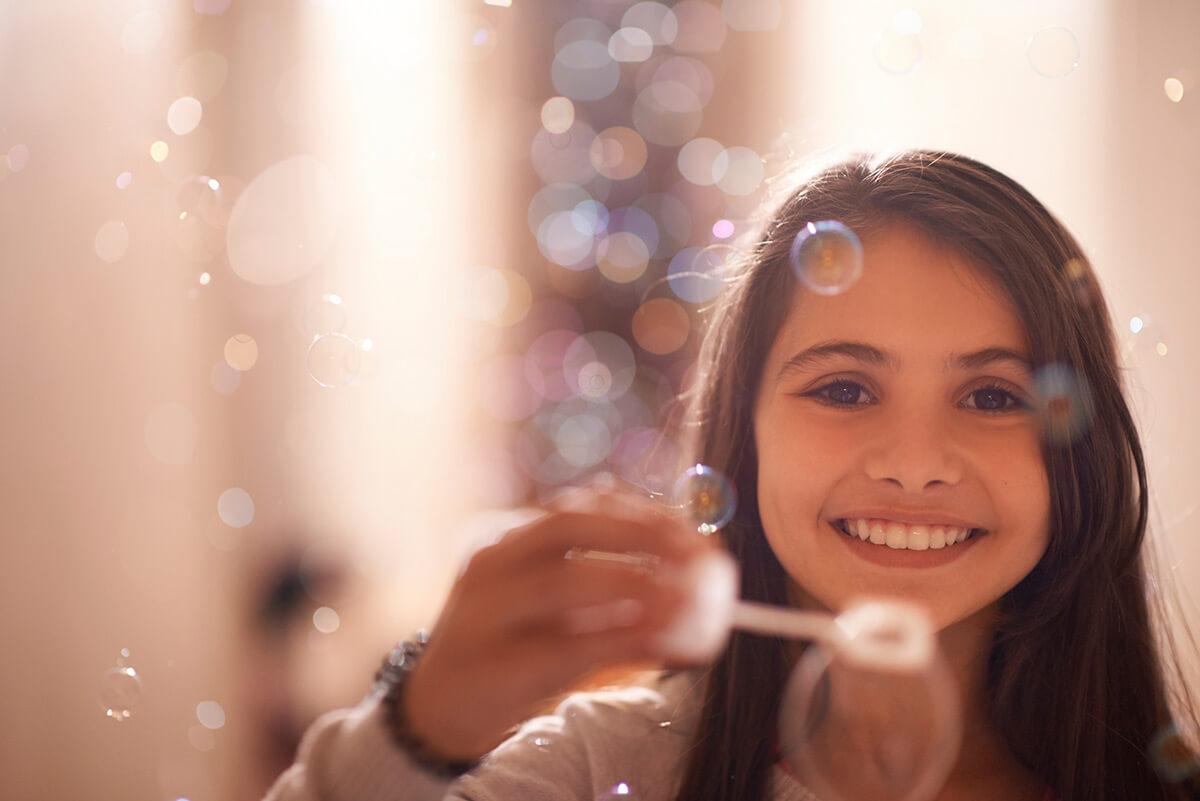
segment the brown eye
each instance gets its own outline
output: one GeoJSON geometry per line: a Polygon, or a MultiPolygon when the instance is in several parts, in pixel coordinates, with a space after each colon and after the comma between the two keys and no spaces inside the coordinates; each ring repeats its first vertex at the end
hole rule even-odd
{"type": "Polygon", "coordinates": [[[998,386],[986,386],[969,393],[968,398],[972,399],[972,405],[968,408],[974,408],[980,411],[994,413],[1018,410],[1025,407],[1024,403],[1012,393],[998,386]]]}
{"type": "Polygon", "coordinates": [[[825,385],[806,394],[817,399],[821,402],[832,406],[849,407],[867,405],[859,402],[867,392],[861,384],[852,381],[840,380],[825,385]]]}

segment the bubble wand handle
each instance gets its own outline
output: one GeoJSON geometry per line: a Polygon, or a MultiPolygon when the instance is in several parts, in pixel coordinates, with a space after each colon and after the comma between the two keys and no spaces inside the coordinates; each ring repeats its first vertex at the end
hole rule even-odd
{"type": "Polygon", "coordinates": [[[840,630],[832,617],[827,614],[740,600],[733,605],[732,628],[760,634],[786,637],[792,639],[825,642],[840,641],[840,630]]]}

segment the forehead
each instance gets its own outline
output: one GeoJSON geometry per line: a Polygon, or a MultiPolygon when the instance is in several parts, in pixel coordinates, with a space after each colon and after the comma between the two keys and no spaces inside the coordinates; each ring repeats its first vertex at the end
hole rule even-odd
{"type": "Polygon", "coordinates": [[[786,358],[788,354],[780,352],[831,339],[860,340],[897,354],[901,358],[944,360],[946,354],[993,346],[1025,350],[1024,328],[1005,294],[960,253],[933,241],[914,227],[896,224],[882,229],[863,239],[863,272],[855,284],[840,295],[824,296],[807,291],[798,284],[789,312],[775,343],[775,358],[786,358]]]}

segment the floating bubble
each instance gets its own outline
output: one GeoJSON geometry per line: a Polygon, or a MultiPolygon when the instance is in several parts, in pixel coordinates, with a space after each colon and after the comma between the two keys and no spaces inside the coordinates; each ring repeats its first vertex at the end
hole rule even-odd
{"type": "Polygon", "coordinates": [[[633,336],[640,347],[651,353],[662,355],[674,353],[686,343],[690,330],[690,319],[686,310],[679,304],[669,298],[653,298],[642,304],[635,312],[632,319],[633,336]]]}
{"type": "Polygon", "coordinates": [[[792,269],[798,280],[811,290],[822,295],[837,295],[849,289],[861,275],[863,267],[862,247],[858,237],[850,228],[837,221],[828,220],[807,223],[794,240],[789,256],[792,269]]]}
{"type": "Polygon", "coordinates": [[[107,717],[118,722],[124,722],[131,717],[141,698],[142,688],[141,678],[134,667],[122,664],[108,670],[101,679],[98,698],[101,708],[107,717]]]}
{"type": "Polygon", "coordinates": [[[1181,102],[1184,95],[1184,85],[1178,78],[1170,77],[1164,80],[1164,92],[1170,101],[1176,103],[1181,102]]]}
{"type": "Polygon", "coordinates": [[[1072,442],[1089,428],[1093,415],[1093,404],[1086,381],[1071,368],[1063,364],[1053,363],[1037,368],[1033,375],[1035,408],[1043,434],[1051,442],[1065,444],[1072,442]]]}
{"type": "Polygon", "coordinates": [[[560,94],[575,101],[596,101],[608,96],[617,86],[620,76],[619,66],[610,54],[607,43],[610,37],[606,36],[604,43],[588,40],[575,40],[558,50],[551,65],[551,79],[556,91],[560,94]]]}
{"type": "Polygon", "coordinates": [[[153,161],[157,163],[161,163],[167,159],[170,149],[167,143],[161,140],[157,140],[150,145],[150,155],[153,161]]]}
{"type": "Polygon", "coordinates": [[[362,344],[353,338],[340,333],[329,333],[314,338],[308,350],[306,364],[309,375],[322,387],[337,388],[348,386],[356,382],[362,374],[365,362],[362,344]]]}
{"type": "Polygon", "coordinates": [[[575,113],[574,106],[570,99],[562,96],[557,96],[549,99],[542,106],[540,117],[544,129],[550,134],[561,134],[567,132],[573,124],[575,119],[575,113]]]}
{"type": "Polygon", "coordinates": [[[721,11],[730,28],[742,32],[775,30],[779,25],[782,15],[782,6],[780,0],[722,0],[721,11]]]}
{"type": "Polygon", "coordinates": [[[716,469],[698,463],[687,470],[676,482],[672,490],[673,506],[682,509],[685,516],[701,534],[710,535],[720,530],[735,516],[737,502],[736,493],[731,482],[716,469]]]}
{"type": "Polygon", "coordinates": [[[166,117],[167,124],[173,133],[180,136],[190,133],[199,125],[203,114],[202,104],[196,97],[186,96],[174,101],[168,109],[166,117]]]}
{"type": "Polygon", "coordinates": [[[653,51],[653,42],[650,34],[638,27],[623,27],[615,32],[610,39],[608,45],[609,53],[613,60],[622,63],[634,63],[643,62],[651,56],[653,51]]]}
{"type": "Polygon", "coordinates": [[[315,629],[321,633],[328,634],[336,632],[340,626],[340,619],[336,611],[330,607],[326,606],[322,606],[313,612],[312,621],[315,629]]]}
{"type": "Polygon", "coordinates": [[[1159,776],[1169,783],[1179,783],[1195,777],[1200,777],[1200,756],[1195,749],[1196,732],[1192,732],[1191,745],[1176,723],[1172,722],[1158,731],[1150,743],[1149,750],[1152,763],[1159,776]]]}
{"type": "Polygon", "coordinates": [[[255,510],[253,501],[248,492],[238,487],[232,487],[222,492],[218,499],[217,508],[219,518],[227,525],[233,528],[242,528],[249,525],[254,519],[255,510]]]}
{"type": "Polygon", "coordinates": [[[1032,35],[1026,45],[1027,58],[1034,70],[1045,77],[1060,78],[1070,74],[1079,64],[1080,51],[1078,41],[1071,31],[1063,27],[1050,27],[1041,30],[1032,35]]]}
{"type": "MultiPolygon", "coordinates": [[[[725,149],[721,143],[713,139],[703,137],[694,139],[681,146],[677,156],[677,166],[682,176],[691,183],[701,186],[709,186],[715,184],[721,176],[717,171],[718,159],[724,155],[725,149]]],[[[728,166],[727,157],[724,166],[728,166]]]]}
{"type": "MultiPolygon", "coordinates": [[[[780,715],[780,745],[785,761],[815,794],[830,801],[856,801],[868,798],[883,801],[929,801],[939,791],[955,761],[961,742],[961,725],[954,676],[934,646],[930,628],[922,649],[908,649],[903,631],[875,631],[867,652],[881,658],[853,659],[854,648],[809,644],[793,671],[786,688],[780,715]],[[891,667],[894,654],[907,654],[922,650],[922,659],[903,660],[891,667]]],[[[876,622],[889,616],[874,613],[890,604],[878,603],[868,616],[876,622]]],[[[843,615],[838,617],[839,628],[846,628],[843,615]]],[[[855,610],[849,610],[844,616],[855,617],[855,610]]]]}
{"type": "Polygon", "coordinates": [[[654,45],[668,45],[674,42],[678,32],[678,23],[674,12],[666,5],[656,2],[638,2],[630,7],[621,18],[622,27],[640,29],[646,32],[654,45]]]}
{"type": "Polygon", "coordinates": [[[180,465],[190,463],[194,454],[198,436],[198,427],[194,416],[188,408],[178,403],[167,403],[156,407],[148,414],[144,427],[144,439],[148,450],[157,461],[170,465],[180,465]]]}
{"type": "Polygon", "coordinates": [[[672,46],[677,53],[714,53],[719,51],[727,36],[727,26],[719,8],[706,0],[682,0],[672,6],[678,25],[678,33],[672,46]]]}
{"type": "Polygon", "coordinates": [[[226,363],[231,367],[242,372],[250,370],[256,362],[258,357],[258,346],[253,337],[247,334],[235,334],[226,341],[223,352],[226,363]]]}
{"type": "Polygon", "coordinates": [[[124,222],[118,221],[108,221],[99,228],[94,239],[94,248],[97,255],[100,259],[108,263],[114,263],[118,261],[126,254],[129,244],[129,232],[124,222]]]}

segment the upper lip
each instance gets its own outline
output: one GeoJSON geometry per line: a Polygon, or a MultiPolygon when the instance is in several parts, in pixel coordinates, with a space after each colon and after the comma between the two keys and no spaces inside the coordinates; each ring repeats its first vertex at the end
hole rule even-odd
{"type": "Polygon", "coordinates": [[[983,529],[984,527],[951,513],[934,510],[918,510],[891,508],[865,508],[845,512],[832,519],[836,520],[883,519],[912,525],[923,524],[960,527],[970,529],[983,529]]]}

